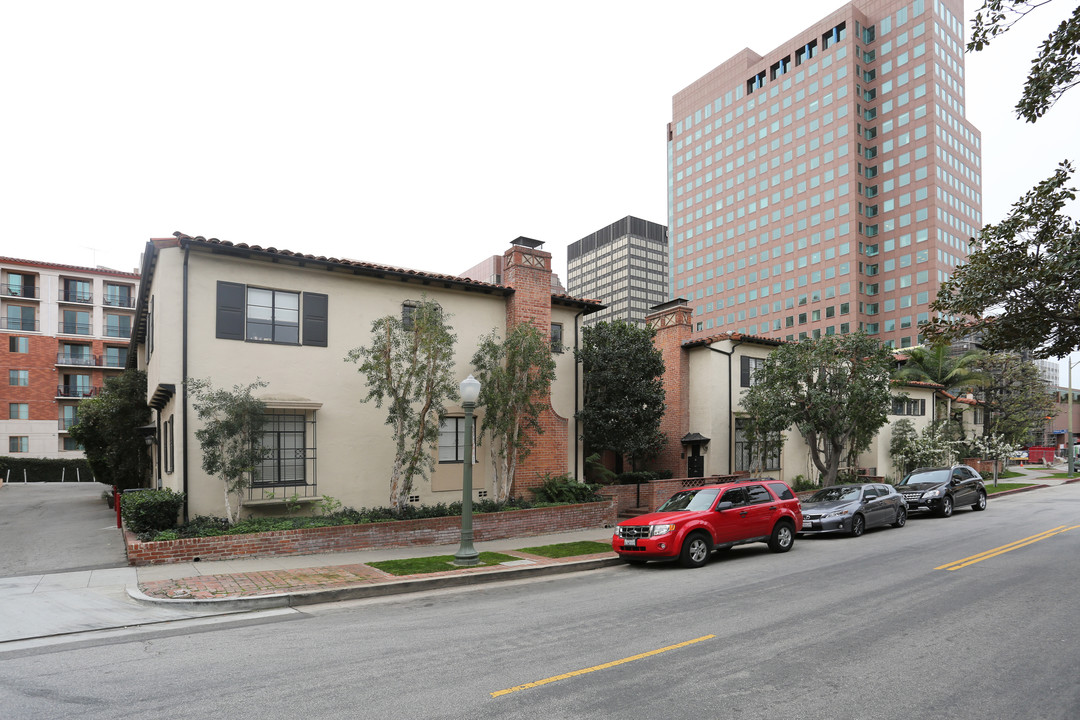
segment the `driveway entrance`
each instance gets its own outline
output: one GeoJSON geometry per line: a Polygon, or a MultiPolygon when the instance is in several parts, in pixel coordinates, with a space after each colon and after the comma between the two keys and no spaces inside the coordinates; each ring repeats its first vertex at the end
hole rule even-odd
{"type": "Polygon", "coordinates": [[[115,514],[100,497],[105,485],[85,483],[9,483],[0,487],[0,577],[7,577],[126,566],[127,562],[121,530],[116,528],[115,514]]]}

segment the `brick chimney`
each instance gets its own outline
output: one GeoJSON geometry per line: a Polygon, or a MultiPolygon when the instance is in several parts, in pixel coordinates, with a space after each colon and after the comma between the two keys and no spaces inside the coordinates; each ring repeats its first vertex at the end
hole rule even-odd
{"type": "MultiPolygon", "coordinates": [[[[532,323],[550,342],[552,285],[551,254],[540,249],[542,242],[519,236],[503,255],[503,284],[515,290],[506,303],[506,326],[508,331],[522,323],[532,323]]],[[[545,432],[538,437],[528,457],[518,465],[515,475],[514,492],[519,495],[526,489],[539,486],[544,473],[559,475],[568,472],[569,419],[558,416],[553,410],[547,397],[547,406],[538,419],[545,432]]]]}
{"type": "Polygon", "coordinates": [[[660,469],[670,470],[674,477],[685,477],[687,470],[681,440],[689,431],[689,362],[687,354],[681,345],[692,336],[692,311],[685,298],[677,298],[655,308],[645,319],[646,324],[657,332],[653,343],[662,353],[665,369],[663,380],[666,408],[660,428],[667,441],[657,460],[660,469]]]}

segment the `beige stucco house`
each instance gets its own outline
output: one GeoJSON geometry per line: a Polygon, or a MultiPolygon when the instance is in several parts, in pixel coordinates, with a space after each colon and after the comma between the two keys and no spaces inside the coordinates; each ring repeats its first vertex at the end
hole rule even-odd
{"type": "MultiPolygon", "coordinates": [[[[394,451],[385,409],[363,401],[368,389],[355,364],[344,360],[350,349],[369,344],[372,320],[387,315],[404,315],[425,295],[441,305],[456,335],[455,372],[462,380],[473,371],[470,361],[480,337],[494,331],[502,337],[517,323],[530,322],[550,334],[557,373],[537,447],[516,474],[515,493],[524,495],[543,472],[581,474],[583,455],[573,423],[582,388],[572,349],[578,338],[581,316],[603,306],[551,292],[551,256],[534,241],[519,237],[504,254],[504,279],[500,284],[177,234],[172,238],[150,240],[145,249],[129,366],[147,371],[148,400],[153,412],[153,485],[188,493],[187,515],[224,515],[222,482],[202,471],[200,448],[194,434],[198,426],[184,378],[208,378],[219,389],[264,380],[268,385],[257,393],[267,404],[266,440],[274,449],[244,501],[248,512],[281,512],[284,501],[294,496],[308,503],[328,495],[353,508],[389,505],[389,480],[394,451]]],[[[452,502],[461,498],[464,414],[460,405],[449,404],[431,480],[416,483],[411,500],[417,503],[452,502]]],[[[477,499],[487,496],[490,471],[487,451],[477,451],[472,483],[477,499]]]]}
{"type": "MultiPolygon", "coordinates": [[[[741,428],[747,415],[740,403],[764,359],[784,341],[736,333],[724,333],[702,338],[691,338],[691,307],[679,298],[656,308],[646,321],[657,331],[656,344],[664,356],[667,411],[662,424],[668,442],[657,464],[678,477],[703,477],[750,472],[752,458],[741,428]]],[[[889,453],[893,424],[899,419],[910,419],[919,433],[944,412],[961,413],[967,435],[974,433],[973,421],[978,420],[974,400],[949,396],[941,386],[925,383],[905,383],[892,386],[894,400],[887,424],[880,430],[870,448],[859,456],[857,467],[871,475],[900,480],[889,453]]],[[[808,447],[796,428],[787,429],[782,449],[766,461],[763,472],[791,483],[800,475],[814,480],[820,474],[811,461],[808,447]]]]}

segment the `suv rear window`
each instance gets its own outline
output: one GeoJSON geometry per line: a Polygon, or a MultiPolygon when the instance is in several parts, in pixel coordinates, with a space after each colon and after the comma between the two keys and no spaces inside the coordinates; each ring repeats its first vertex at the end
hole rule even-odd
{"type": "Polygon", "coordinates": [[[782,500],[791,500],[795,498],[795,496],[787,485],[780,483],[769,483],[768,485],[777,496],[782,500]]]}
{"type": "Polygon", "coordinates": [[[772,502],[772,496],[763,486],[757,485],[747,487],[748,496],[749,500],[749,504],[758,504],[772,502]]]}

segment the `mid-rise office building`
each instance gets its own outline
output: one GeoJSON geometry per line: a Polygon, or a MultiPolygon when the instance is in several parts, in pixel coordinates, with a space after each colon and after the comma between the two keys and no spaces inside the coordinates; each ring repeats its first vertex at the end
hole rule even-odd
{"type": "Polygon", "coordinates": [[[607,307],[583,319],[585,324],[618,319],[640,324],[653,307],[668,300],[668,254],[667,227],[632,216],[627,216],[571,244],[568,248],[567,290],[571,296],[601,300],[607,307]]]}
{"type": "Polygon", "coordinates": [[[897,348],[916,345],[939,286],[966,257],[967,241],[981,228],[981,135],[965,118],[963,0],[854,0],[763,55],[746,48],[674,96],[669,134],[670,293],[690,300],[695,336],[734,331],[775,338],[792,339],[862,330],[897,348]]]}
{"type": "Polygon", "coordinates": [[[140,275],[136,273],[0,257],[0,351],[3,355],[4,376],[0,378],[0,453],[50,458],[82,457],[81,449],[67,431],[75,423],[78,402],[99,393],[106,377],[122,372],[126,364],[140,275]]]}

